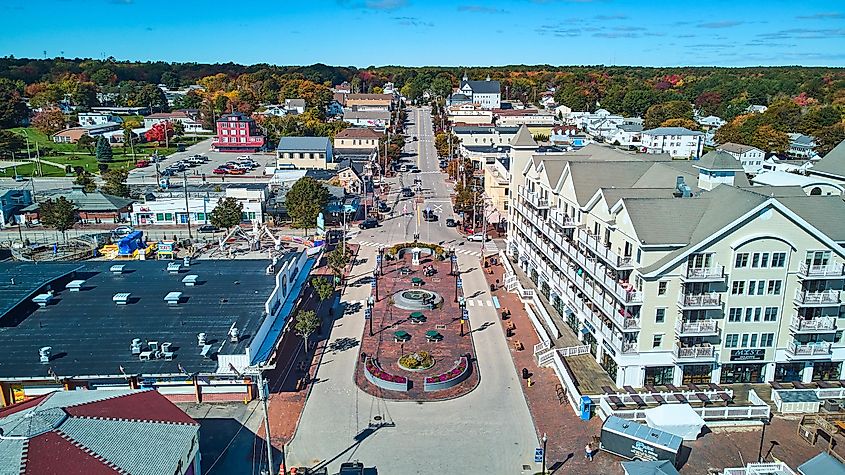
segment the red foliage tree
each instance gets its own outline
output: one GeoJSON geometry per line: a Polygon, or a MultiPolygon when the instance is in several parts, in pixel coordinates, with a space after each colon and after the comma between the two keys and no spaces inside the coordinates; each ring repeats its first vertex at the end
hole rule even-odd
{"type": "Polygon", "coordinates": [[[173,125],[169,122],[161,122],[156,124],[149,130],[145,133],[145,137],[148,142],[156,141],[160,142],[164,141],[168,138],[172,138],[174,134],[173,125]]]}

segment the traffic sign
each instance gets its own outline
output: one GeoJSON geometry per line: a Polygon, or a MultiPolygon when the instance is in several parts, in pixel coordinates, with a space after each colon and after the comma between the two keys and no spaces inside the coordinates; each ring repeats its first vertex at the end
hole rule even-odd
{"type": "Polygon", "coordinates": [[[543,448],[539,447],[535,449],[534,460],[535,463],[541,463],[543,460],[544,452],[543,448]]]}
{"type": "Polygon", "coordinates": [[[462,279],[459,277],[458,276],[456,283],[458,288],[462,288],[462,279]]]}
{"type": "Polygon", "coordinates": [[[370,320],[372,317],[372,313],[370,309],[365,309],[365,313],[364,314],[365,320],[370,320]]]}

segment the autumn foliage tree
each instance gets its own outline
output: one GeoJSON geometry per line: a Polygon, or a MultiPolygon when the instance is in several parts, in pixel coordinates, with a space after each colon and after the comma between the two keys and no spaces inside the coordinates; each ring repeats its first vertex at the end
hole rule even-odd
{"type": "Polygon", "coordinates": [[[174,128],[170,122],[161,122],[156,124],[145,133],[145,137],[148,142],[164,142],[174,136],[174,128]]]}
{"type": "Polygon", "coordinates": [[[47,135],[51,135],[65,128],[66,122],[65,116],[60,109],[53,107],[48,107],[35,114],[31,120],[31,125],[40,131],[47,135]]]}

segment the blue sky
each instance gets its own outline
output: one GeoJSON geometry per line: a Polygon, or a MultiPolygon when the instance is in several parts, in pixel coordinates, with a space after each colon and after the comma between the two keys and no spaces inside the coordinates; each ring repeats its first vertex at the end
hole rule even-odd
{"type": "Polygon", "coordinates": [[[177,61],[292,64],[373,65],[424,65],[473,66],[519,64],[601,64],[657,66],[690,65],[746,66],[759,65],[800,65],[845,66],[845,0],[731,0],[687,1],[575,0],[153,0],[0,0],[0,55],[41,58],[58,56],[177,61]]]}

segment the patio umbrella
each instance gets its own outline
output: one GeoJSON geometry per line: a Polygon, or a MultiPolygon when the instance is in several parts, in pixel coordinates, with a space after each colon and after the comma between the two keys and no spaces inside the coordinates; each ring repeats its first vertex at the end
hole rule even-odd
{"type": "Polygon", "coordinates": [[[420,284],[424,281],[422,279],[418,277],[415,277],[411,279],[411,282],[416,284],[420,284]]]}
{"type": "Polygon", "coordinates": [[[417,311],[410,314],[410,318],[415,319],[417,319],[424,318],[424,314],[421,312],[417,311]]]}

